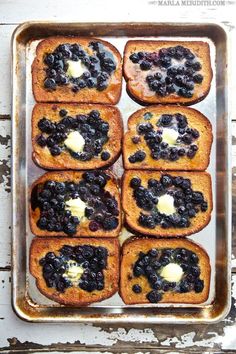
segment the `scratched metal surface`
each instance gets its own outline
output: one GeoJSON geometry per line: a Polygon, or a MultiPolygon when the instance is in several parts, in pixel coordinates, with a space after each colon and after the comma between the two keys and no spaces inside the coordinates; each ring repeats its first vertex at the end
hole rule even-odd
{"type": "MultiPolygon", "coordinates": [[[[65,325],[30,324],[22,321],[16,317],[11,308],[10,299],[10,268],[11,264],[10,251],[11,226],[10,191],[10,91],[10,48],[9,43],[12,32],[18,23],[28,20],[51,19],[70,21],[95,21],[101,18],[105,21],[129,21],[133,19],[153,21],[163,20],[168,21],[174,21],[176,11],[180,12],[182,19],[186,21],[197,21],[204,18],[214,22],[215,18],[222,21],[228,26],[232,39],[236,39],[235,30],[232,24],[234,19],[233,3],[226,8],[203,7],[199,8],[187,6],[180,7],[158,6],[156,1],[135,1],[131,0],[113,12],[111,17],[111,2],[107,0],[93,1],[93,5],[85,0],[71,0],[56,2],[51,0],[32,3],[30,0],[20,0],[16,2],[1,0],[0,5],[0,71],[1,77],[0,104],[0,203],[1,207],[0,216],[0,351],[5,352],[13,351],[22,353],[47,351],[54,352],[70,352],[145,353],[188,353],[192,351],[196,353],[212,352],[219,353],[226,352],[231,353],[236,350],[236,276],[234,272],[236,268],[236,240],[235,227],[233,228],[232,283],[232,304],[230,313],[224,321],[210,326],[205,325],[191,326],[166,325],[145,327],[141,325],[103,326],[94,326],[85,324],[65,325]]],[[[236,207],[236,123],[232,124],[233,143],[232,147],[233,163],[233,226],[235,225],[236,207]]],[[[235,65],[232,69],[231,79],[236,77],[236,68],[235,65]]],[[[235,91],[236,85],[235,78],[233,84],[235,91]]],[[[232,115],[232,119],[236,119],[236,115],[232,115]]]]}

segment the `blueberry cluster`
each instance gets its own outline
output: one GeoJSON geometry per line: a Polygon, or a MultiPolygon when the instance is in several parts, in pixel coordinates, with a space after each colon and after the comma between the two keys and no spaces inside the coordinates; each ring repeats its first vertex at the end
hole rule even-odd
{"type": "MultiPolygon", "coordinates": [[[[146,143],[150,150],[151,156],[154,160],[164,159],[165,160],[176,161],[182,157],[186,156],[190,159],[194,157],[198,150],[198,146],[194,144],[200,135],[197,129],[193,129],[188,126],[187,116],[177,113],[172,115],[170,114],[164,114],[158,119],[156,124],[157,130],[154,127],[150,122],[142,123],[137,126],[137,131],[138,135],[133,137],[132,142],[137,145],[141,140],[140,136],[143,136],[146,143]],[[163,133],[163,128],[173,129],[178,133],[178,137],[175,146],[169,146],[167,142],[163,141],[162,135],[163,133]]],[[[146,152],[139,150],[129,157],[129,162],[134,163],[143,161],[146,157],[146,152]]],[[[150,111],[151,117],[152,115],[150,111]]]]}
{"type": "Polygon", "coordinates": [[[93,51],[93,56],[86,52],[80,44],[61,44],[51,53],[47,53],[44,58],[44,62],[47,66],[46,73],[46,78],[44,82],[44,87],[49,90],[54,90],[58,86],[71,85],[72,92],[77,92],[84,88],[95,88],[100,91],[102,91],[106,89],[109,83],[109,79],[111,75],[116,69],[116,65],[115,60],[111,52],[106,50],[106,49],[100,42],[90,42],[89,46],[93,51]],[[78,78],[69,77],[66,73],[68,68],[68,59],[76,62],[80,60],[87,70],[78,78]]]}
{"type": "Polygon", "coordinates": [[[93,110],[88,114],[79,114],[74,117],[69,116],[67,111],[62,108],[59,112],[61,119],[56,123],[44,117],[38,122],[38,127],[43,134],[40,134],[37,138],[37,143],[42,147],[47,146],[52,156],[57,156],[61,154],[63,150],[67,150],[73,158],[83,161],[91,160],[95,156],[101,155],[101,159],[105,161],[110,158],[110,153],[107,151],[102,151],[104,144],[109,140],[108,133],[110,124],[102,119],[98,110],[93,110]],[[81,153],[74,152],[65,146],[64,142],[68,135],[71,131],[78,131],[83,136],[85,143],[83,150],[81,153]]]}
{"type": "Polygon", "coordinates": [[[152,178],[148,180],[148,187],[146,188],[141,185],[141,179],[137,177],[131,178],[130,185],[133,190],[133,196],[138,207],[149,213],[140,212],[138,219],[138,223],[142,226],[148,228],[153,229],[158,225],[165,229],[170,228],[184,228],[189,227],[191,223],[190,219],[196,216],[199,211],[205,212],[208,207],[207,201],[205,201],[202,192],[194,191],[191,186],[191,180],[180,176],[175,177],[165,174],[158,180],[152,178]],[[158,211],[158,198],[166,194],[172,196],[174,200],[175,213],[169,215],[163,214],[158,211]]]}
{"type": "Polygon", "coordinates": [[[72,181],[60,182],[49,180],[42,184],[38,184],[33,188],[31,196],[31,206],[34,211],[38,207],[40,210],[40,216],[37,222],[37,226],[43,230],[59,232],[64,231],[67,235],[72,235],[76,233],[77,227],[80,223],[80,219],[77,217],[72,215],[70,210],[66,209],[66,202],[71,199],[80,198],[86,205],[85,212],[85,216],[89,221],[89,227],[90,231],[94,232],[100,229],[107,231],[117,228],[118,224],[118,214],[119,216],[118,204],[116,200],[105,188],[110,176],[104,172],[100,171],[84,172],[78,184],[72,181]]]}
{"type": "Polygon", "coordinates": [[[60,292],[64,292],[68,287],[77,286],[86,291],[91,292],[95,290],[102,290],[104,287],[104,276],[103,271],[107,265],[107,259],[108,253],[106,248],[87,245],[75,246],[64,245],[59,251],[57,256],[54,252],[48,252],[45,257],[40,259],[39,263],[43,269],[43,276],[48,287],[55,287],[60,292]],[[69,266],[69,261],[72,261],[75,265],[83,268],[83,272],[79,280],[74,284],[69,277],[66,276],[69,266]]]}
{"type": "Polygon", "coordinates": [[[147,71],[151,70],[151,74],[147,75],[146,81],[151,91],[153,91],[160,96],[166,96],[170,94],[176,93],[180,96],[188,98],[192,98],[195,85],[203,82],[203,76],[198,72],[202,68],[201,64],[193,53],[189,49],[182,46],[174,46],[176,47],[163,48],[158,52],[151,53],[145,52],[139,52],[131,54],[129,58],[133,63],[138,64],[141,70],[147,71]],[[158,70],[155,72],[155,67],[158,70]]]}
{"type": "MultiPolygon", "coordinates": [[[[178,248],[174,249],[170,248],[158,249],[153,248],[146,253],[140,252],[139,256],[133,267],[133,276],[136,278],[143,276],[147,278],[149,284],[152,289],[146,296],[150,303],[156,303],[161,300],[164,292],[170,291],[180,293],[186,293],[192,291],[198,293],[202,292],[204,285],[204,281],[199,278],[200,277],[199,258],[194,252],[184,248],[178,248]],[[180,265],[183,271],[183,274],[179,282],[171,282],[166,280],[160,275],[163,267],[170,263],[174,263],[180,265]]],[[[132,289],[134,293],[140,293],[144,290],[138,283],[133,285],[132,289]]]]}

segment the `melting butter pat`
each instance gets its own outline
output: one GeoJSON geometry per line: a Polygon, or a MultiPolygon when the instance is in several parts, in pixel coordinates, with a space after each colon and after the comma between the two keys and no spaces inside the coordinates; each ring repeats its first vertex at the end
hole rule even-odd
{"type": "Polygon", "coordinates": [[[72,131],[74,132],[69,133],[67,138],[65,139],[64,143],[66,146],[68,148],[74,152],[78,153],[83,151],[84,145],[85,145],[85,141],[82,135],[77,131],[72,131]]]}
{"type": "Polygon", "coordinates": [[[81,60],[75,61],[69,60],[67,61],[68,67],[66,73],[67,76],[71,77],[76,78],[80,77],[83,73],[87,71],[87,69],[85,65],[84,66],[81,60]]]}
{"type": "Polygon", "coordinates": [[[84,271],[84,269],[80,266],[79,266],[77,262],[70,260],[67,263],[67,269],[63,275],[63,277],[67,278],[68,279],[73,283],[78,282],[81,277],[84,271]]]}
{"type": "Polygon", "coordinates": [[[179,136],[178,131],[175,130],[171,128],[163,128],[162,137],[162,141],[166,143],[168,143],[169,146],[174,146],[176,144],[178,136],[179,136]]]}
{"type": "Polygon", "coordinates": [[[76,199],[68,199],[70,200],[66,201],[66,205],[65,209],[70,211],[72,215],[77,217],[80,219],[84,217],[85,213],[86,204],[79,198],[74,198],[76,199]]]}
{"type": "Polygon", "coordinates": [[[171,195],[167,194],[164,194],[158,198],[158,202],[157,207],[158,210],[161,214],[170,215],[174,214],[176,211],[175,207],[174,206],[174,199],[171,195]]]}
{"type": "Polygon", "coordinates": [[[163,277],[166,281],[171,282],[179,282],[181,279],[183,275],[183,272],[182,267],[175,263],[169,263],[169,264],[163,267],[161,273],[160,272],[161,277],[163,277]]]}

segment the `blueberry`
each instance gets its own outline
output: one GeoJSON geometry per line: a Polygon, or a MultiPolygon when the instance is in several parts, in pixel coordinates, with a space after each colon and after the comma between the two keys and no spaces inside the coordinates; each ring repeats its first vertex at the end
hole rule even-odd
{"type": "Polygon", "coordinates": [[[71,256],[73,253],[73,247],[68,245],[64,245],[60,250],[60,253],[64,255],[71,256]]]}
{"type": "Polygon", "coordinates": [[[141,276],[139,275],[144,275],[144,269],[143,268],[136,265],[135,266],[133,272],[136,277],[141,276]]]}
{"type": "Polygon", "coordinates": [[[149,255],[152,257],[156,257],[158,255],[158,251],[154,248],[152,249],[148,252],[148,256],[149,255]]]}
{"type": "Polygon", "coordinates": [[[39,135],[37,138],[37,144],[41,146],[41,147],[45,147],[46,145],[46,139],[43,135],[39,135]]]}
{"type": "Polygon", "coordinates": [[[199,293],[203,291],[204,287],[204,281],[200,279],[196,280],[196,281],[194,285],[194,289],[196,293],[199,293]]]}
{"type": "Polygon", "coordinates": [[[161,143],[161,148],[164,149],[166,149],[168,147],[168,143],[164,142],[161,143]]]}
{"type": "Polygon", "coordinates": [[[201,70],[202,66],[200,62],[196,62],[192,64],[192,68],[196,71],[197,71],[201,70]]]}
{"type": "Polygon", "coordinates": [[[55,89],[56,87],[56,83],[54,79],[50,78],[46,78],[44,82],[44,87],[48,89],[55,89]]]}
{"type": "Polygon", "coordinates": [[[55,191],[60,194],[64,193],[65,191],[65,183],[61,182],[56,182],[55,187],[55,191]]]}
{"type": "Polygon", "coordinates": [[[193,252],[190,256],[190,259],[189,259],[191,263],[197,264],[199,261],[199,260],[198,256],[194,253],[193,252]]]}
{"type": "Polygon", "coordinates": [[[169,175],[162,175],[161,179],[160,180],[160,181],[163,185],[164,187],[168,187],[172,186],[173,182],[172,177],[169,175]]]}
{"type": "Polygon", "coordinates": [[[146,296],[149,301],[149,302],[154,303],[155,303],[159,302],[162,298],[162,294],[155,290],[153,290],[146,295],[148,296],[146,296]]]}
{"type": "Polygon", "coordinates": [[[188,282],[186,280],[182,280],[184,281],[181,281],[179,288],[181,293],[185,293],[190,291],[190,288],[188,282]]]}
{"type": "Polygon", "coordinates": [[[188,219],[184,217],[181,217],[180,221],[178,226],[181,227],[188,227],[190,223],[188,219]]]}
{"type": "Polygon", "coordinates": [[[59,112],[60,117],[64,117],[68,114],[67,110],[63,109],[62,108],[59,112]]]}
{"type": "Polygon", "coordinates": [[[50,152],[52,156],[57,156],[61,154],[61,148],[59,146],[55,146],[50,148],[50,152]]]}
{"type": "Polygon", "coordinates": [[[73,223],[68,223],[68,224],[64,226],[64,232],[67,234],[75,234],[76,232],[76,225],[72,224],[73,223]]]}
{"type": "Polygon", "coordinates": [[[203,76],[201,74],[197,74],[193,76],[194,83],[195,82],[200,84],[201,82],[202,84],[203,78],[203,76]]]}
{"type": "Polygon", "coordinates": [[[156,90],[156,92],[158,95],[163,97],[166,96],[167,93],[166,88],[167,87],[161,86],[156,90]]]}
{"type": "Polygon", "coordinates": [[[152,216],[153,215],[146,215],[141,213],[138,219],[139,224],[143,226],[148,228],[153,229],[155,228],[155,222],[152,216]]]}
{"type": "Polygon", "coordinates": [[[201,211],[204,212],[208,209],[208,203],[204,201],[201,205],[201,211]]]}
{"type": "Polygon", "coordinates": [[[134,136],[133,138],[132,136],[132,141],[134,144],[138,144],[140,141],[141,140],[139,136],[134,136]]]}
{"type": "Polygon", "coordinates": [[[160,119],[160,121],[161,125],[165,126],[169,126],[171,124],[172,120],[172,118],[173,116],[169,114],[163,114],[160,119]]]}
{"type": "Polygon", "coordinates": [[[160,65],[166,68],[170,66],[171,64],[171,58],[168,56],[162,56],[162,58],[160,60],[160,65]]]}
{"type": "Polygon", "coordinates": [[[198,266],[192,266],[189,271],[194,277],[199,277],[200,273],[200,270],[198,266]]]}
{"type": "Polygon", "coordinates": [[[138,54],[136,53],[134,53],[130,55],[129,59],[134,63],[138,63],[140,59],[138,54]]]}
{"type": "Polygon", "coordinates": [[[151,63],[149,61],[145,60],[143,60],[140,64],[141,71],[142,70],[149,70],[151,67],[151,63]]]}
{"type": "Polygon", "coordinates": [[[142,162],[146,157],[146,153],[144,151],[140,150],[138,150],[135,154],[130,156],[129,159],[129,160],[132,164],[133,161],[131,157],[133,156],[134,158],[134,162],[142,162]]]}
{"type": "Polygon", "coordinates": [[[152,178],[148,180],[148,187],[151,188],[159,187],[160,185],[160,183],[155,179],[152,178]]]}
{"type": "Polygon", "coordinates": [[[186,89],[182,89],[182,88],[178,90],[178,94],[183,97],[187,98],[191,98],[193,95],[194,94],[190,91],[186,89]]]}
{"type": "Polygon", "coordinates": [[[44,59],[44,63],[48,65],[49,66],[51,66],[54,62],[54,55],[50,53],[51,54],[47,54],[44,59]]]}
{"type": "Polygon", "coordinates": [[[110,157],[110,153],[107,151],[103,151],[101,155],[101,159],[104,161],[107,161],[110,157]]]}
{"type": "Polygon", "coordinates": [[[132,288],[132,291],[137,294],[142,292],[142,289],[140,285],[136,284],[134,284],[132,288]]]}
{"type": "Polygon", "coordinates": [[[49,134],[53,132],[55,130],[55,126],[51,121],[44,117],[45,118],[40,119],[39,123],[38,121],[38,126],[41,131],[49,134]]]}
{"type": "Polygon", "coordinates": [[[112,230],[116,228],[117,228],[118,224],[119,223],[117,218],[116,217],[112,217],[110,218],[106,218],[103,222],[103,228],[106,230],[112,230]]]}
{"type": "Polygon", "coordinates": [[[99,127],[99,130],[104,133],[107,133],[109,130],[109,124],[106,122],[102,123],[99,127]]]}
{"type": "Polygon", "coordinates": [[[192,136],[196,139],[200,136],[199,132],[197,131],[199,130],[193,129],[192,130],[192,136]]]}
{"type": "Polygon", "coordinates": [[[186,153],[184,148],[180,148],[179,150],[178,148],[178,155],[182,157],[182,156],[186,155],[184,154],[186,153]]]}
{"type": "Polygon", "coordinates": [[[48,252],[45,257],[46,261],[49,262],[50,262],[56,258],[54,257],[56,257],[54,252],[48,252]]]}
{"type": "Polygon", "coordinates": [[[193,192],[192,197],[192,202],[195,204],[199,204],[203,203],[204,199],[203,194],[200,192],[193,192]]]}
{"type": "Polygon", "coordinates": [[[139,124],[137,129],[139,134],[144,134],[149,132],[153,130],[153,126],[152,124],[148,122],[149,123],[145,123],[139,124]]]}
{"type": "Polygon", "coordinates": [[[141,179],[137,177],[133,177],[135,178],[132,178],[130,182],[130,186],[133,188],[136,188],[140,186],[141,184],[141,179]]]}
{"type": "Polygon", "coordinates": [[[46,229],[48,222],[46,218],[44,217],[42,217],[38,220],[37,225],[40,229],[46,229]]]}

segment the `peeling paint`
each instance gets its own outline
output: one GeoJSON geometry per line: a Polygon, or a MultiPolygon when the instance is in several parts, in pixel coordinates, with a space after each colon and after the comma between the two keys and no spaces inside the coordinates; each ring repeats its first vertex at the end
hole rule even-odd
{"type": "Polygon", "coordinates": [[[0,145],[5,146],[8,148],[10,148],[10,135],[8,135],[4,136],[0,135],[0,145]]]}
{"type": "Polygon", "coordinates": [[[1,160],[0,161],[0,184],[3,184],[3,187],[6,192],[10,193],[11,189],[11,175],[10,177],[11,170],[9,166],[9,160],[3,159],[1,160]]]}

